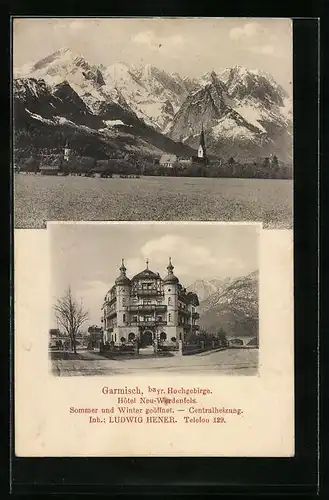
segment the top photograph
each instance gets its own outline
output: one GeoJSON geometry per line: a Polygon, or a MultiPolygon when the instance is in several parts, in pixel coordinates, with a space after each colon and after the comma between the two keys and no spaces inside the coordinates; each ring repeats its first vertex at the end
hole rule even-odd
{"type": "Polygon", "coordinates": [[[292,23],[291,19],[237,18],[46,18],[13,17],[12,22],[12,164],[14,191],[14,225],[16,229],[44,229],[48,221],[195,221],[262,222],[265,229],[293,229],[293,194],[292,23]]]}

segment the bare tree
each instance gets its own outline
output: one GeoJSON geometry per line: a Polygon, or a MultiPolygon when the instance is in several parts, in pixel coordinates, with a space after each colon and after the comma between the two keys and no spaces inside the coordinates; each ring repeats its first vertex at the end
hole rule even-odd
{"type": "Polygon", "coordinates": [[[65,293],[61,298],[57,299],[57,302],[54,306],[56,317],[59,323],[70,338],[73,351],[76,353],[76,336],[79,330],[82,325],[89,317],[89,312],[83,309],[82,300],[80,304],[76,301],[72,295],[70,286],[65,293]]]}

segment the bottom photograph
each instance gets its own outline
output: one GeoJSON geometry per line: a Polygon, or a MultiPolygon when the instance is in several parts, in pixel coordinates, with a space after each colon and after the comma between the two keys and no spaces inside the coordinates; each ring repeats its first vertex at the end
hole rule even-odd
{"type": "Polygon", "coordinates": [[[51,256],[49,330],[48,348],[51,373],[55,376],[107,376],[125,374],[142,374],[149,371],[195,374],[204,372],[221,375],[258,375],[259,329],[259,241],[261,224],[252,223],[240,224],[235,223],[199,222],[69,223],[48,223],[51,256]]]}

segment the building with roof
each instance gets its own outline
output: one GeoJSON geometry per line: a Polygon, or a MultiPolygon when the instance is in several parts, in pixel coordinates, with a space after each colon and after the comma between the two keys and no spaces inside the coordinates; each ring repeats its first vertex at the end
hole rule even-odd
{"type": "Polygon", "coordinates": [[[177,162],[177,156],[173,154],[165,154],[163,155],[162,155],[159,161],[160,166],[166,167],[169,168],[173,168],[173,167],[177,162]]]}
{"type": "Polygon", "coordinates": [[[113,342],[120,345],[124,341],[130,342],[138,341],[141,346],[151,345],[156,341],[162,341],[169,340],[173,341],[186,340],[190,334],[196,334],[199,330],[197,308],[199,304],[198,296],[194,293],[186,291],[174,274],[174,268],[170,258],[166,276],[162,279],[160,274],[149,269],[148,260],[145,269],[131,278],[128,278],[123,259],[120,269],[120,274],[114,284],[105,297],[103,307],[103,322],[104,342],[113,342]]]}
{"type": "MultiPolygon", "coordinates": [[[[60,171],[60,167],[57,165],[50,165],[44,164],[46,165],[40,165],[39,170],[42,175],[58,175],[58,174],[60,171]]],[[[45,161],[44,158],[43,161],[45,161]]]]}

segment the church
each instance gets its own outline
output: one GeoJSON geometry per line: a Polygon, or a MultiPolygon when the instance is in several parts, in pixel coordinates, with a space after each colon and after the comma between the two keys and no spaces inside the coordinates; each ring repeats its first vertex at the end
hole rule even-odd
{"type": "Polygon", "coordinates": [[[197,156],[192,156],[192,163],[202,164],[203,165],[208,164],[208,159],[206,149],[205,139],[204,135],[203,124],[200,136],[199,145],[197,153],[197,156]]]}
{"type": "Polygon", "coordinates": [[[138,341],[141,346],[151,345],[156,341],[172,341],[186,340],[190,334],[197,334],[199,330],[197,308],[199,304],[198,296],[194,293],[186,291],[174,273],[174,267],[169,257],[166,276],[162,279],[160,274],[149,269],[149,264],[146,260],[146,268],[131,278],[128,278],[123,259],[120,269],[120,274],[115,281],[115,283],[106,295],[102,309],[103,313],[103,337],[104,343],[111,342],[118,344],[138,341]]]}

